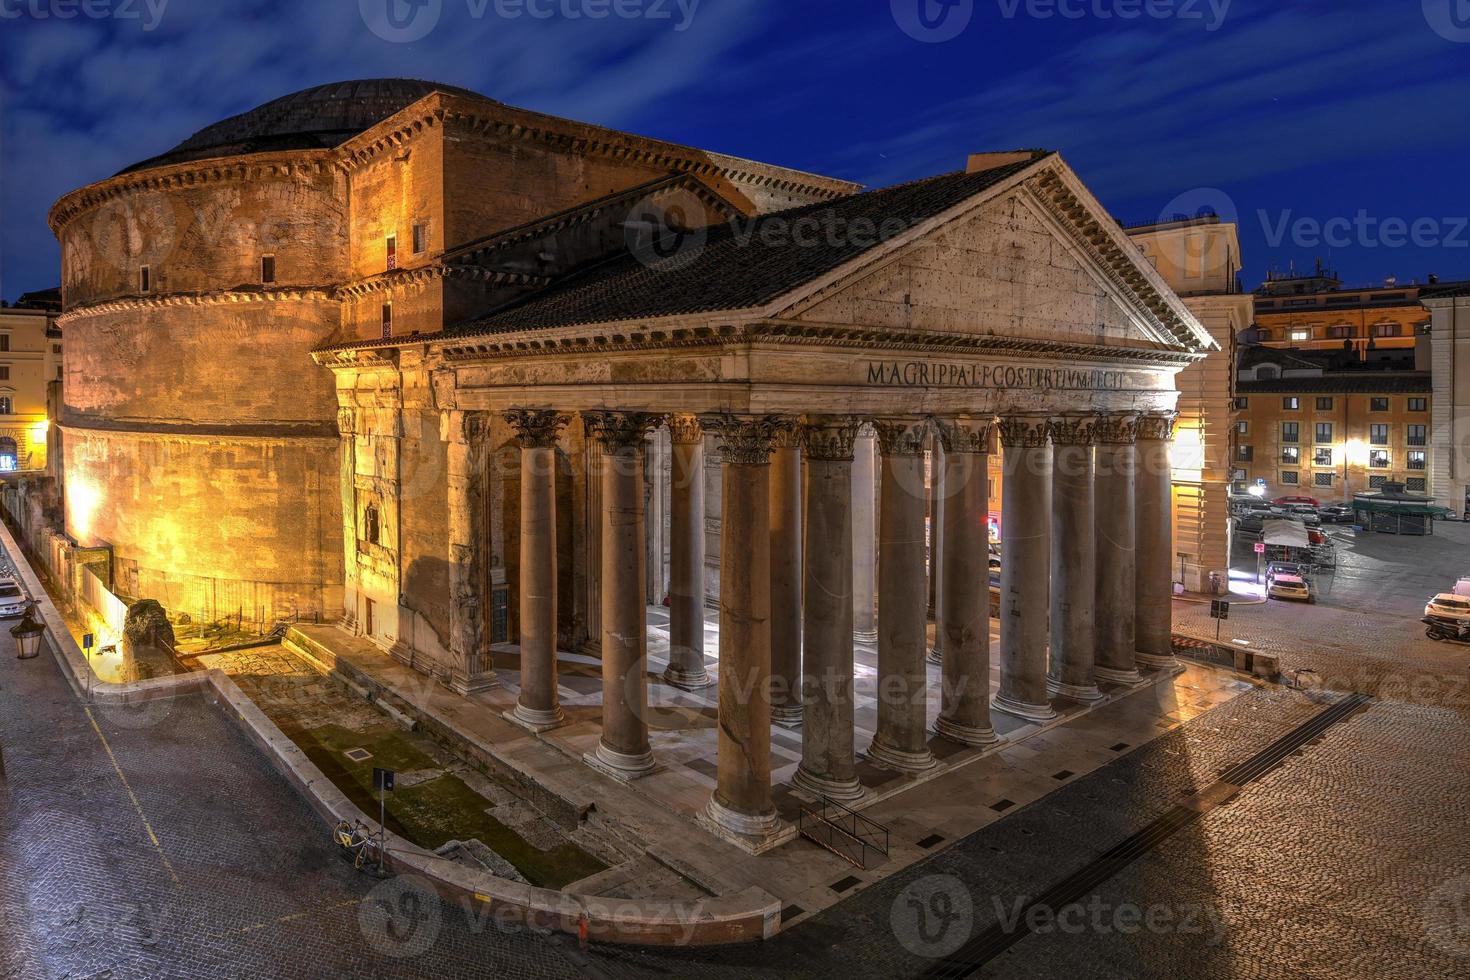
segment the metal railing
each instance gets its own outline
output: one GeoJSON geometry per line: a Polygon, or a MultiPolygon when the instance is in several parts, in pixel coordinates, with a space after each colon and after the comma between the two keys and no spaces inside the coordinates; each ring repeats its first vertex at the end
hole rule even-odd
{"type": "Polygon", "coordinates": [[[887,858],[889,851],[889,833],[888,829],[835,800],[822,796],[815,807],[803,805],[798,816],[798,833],[860,869],[868,869],[869,853],[887,858]]]}

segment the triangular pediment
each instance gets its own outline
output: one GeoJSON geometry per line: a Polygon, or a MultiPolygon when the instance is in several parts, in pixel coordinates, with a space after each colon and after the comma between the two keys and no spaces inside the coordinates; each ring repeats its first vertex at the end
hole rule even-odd
{"type": "Polygon", "coordinates": [[[1034,174],[956,209],[930,226],[800,295],[787,296],[775,317],[810,323],[843,324],[905,332],[1010,337],[1032,341],[1186,351],[1208,349],[1210,337],[1100,206],[1074,192],[1082,187],[1058,161],[1048,181],[1034,174]]]}

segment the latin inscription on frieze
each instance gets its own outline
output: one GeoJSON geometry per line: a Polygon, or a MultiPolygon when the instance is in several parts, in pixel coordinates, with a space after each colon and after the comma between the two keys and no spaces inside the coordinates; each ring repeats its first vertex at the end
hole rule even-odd
{"type": "Polygon", "coordinates": [[[949,387],[986,389],[1123,390],[1127,376],[1123,371],[1093,369],[1052,368],[970,364],[944,361],[882,361],[867,363],[867,384],[902,387],[949,387]]]}

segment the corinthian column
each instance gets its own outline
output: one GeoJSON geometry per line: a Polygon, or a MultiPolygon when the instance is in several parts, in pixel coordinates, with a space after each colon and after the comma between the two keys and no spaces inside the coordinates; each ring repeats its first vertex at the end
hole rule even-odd
{"type": "Polygon", "coordinates": [[[875,423],[882,456],[880,503],[878,700],[876,732],[867,753],[873,760],[891,768],[912,772],[924,771],[937,764],[927,745],[926,716],[926,626],[927,590],[924,521],[925,509],[923,443],[928,424],[903,420],[881,420],[875,423]]]}
{"type": "Polygon", "coordinates": [[[930,611],[935,621],[935,642],[928,655],[929,663],[942,664],[945,636],[943,625],[944,602],[944,568],[942,556],[944,552],[945,514],[947,495],[945,487],[946,463],[942,437],[936,432],[930,439],[930,469],[928,567],[928,598],[930,611]]]}
{"type": "Polygon", "coordinates": [[[875,434],[865,426],[856,437],[852,478],[852,512],[854,551],[853,587],[855,640],[865,642],[877,642],[876,597],[877,584],[876,475],[875,434]]]}
{"type": "Polygon", "coordinates": [[[672,446],[670,585],[670,661],[663,678],[668,684],[688,690],[706,687],[712,683],[705,664],[704,575],[705,551],[705,517],[704,430],[695,417],[681,414],[669,420],[672,446]]]}
{"type": "Polygon", "coordinates": [[[999,689],[993,701],[993,708],[1034,722],[1056,717],[1047,697],[1047,659],[1050,545],[1051,454],[1048,446],[1049,422],[1045,417],[1012,416],[1001,420],[1000,431],[1003,449],[1002,556],[1000,628],[1001,664],[999,689]]]}
{"type": "Polygon", "coordinates": [[[771,601],[772,685],[772,721],[787,727],[800,726],[802,719],[801,691],[802,625],[801,451],[799,435],[794,426],[777,433],[770,471],[771,601]]]}
{"type": "Polygon", "coordinates": [[[649,413],[583,412],[583,422],[589,438],[601,448],[602,460],[603,517],[602,524],[602,735],[596,750],[585,758],[597,768],[619,779],[632,779],[653,771],[654,761],[648,738],[646,663],[646,600],[643,463],[645,438],[662,419],[649,413]]]}
{"type": "Polygon", "coordinates": [[[717,788],[707,807],[707,817],[721,831],[763,838],[776,828],[777,819],[771,792],[771,713],[769,695],[771,664],[769,470],[774,437],[786,424],[773,417],[719,416],[703,420],[706,427],[717,431],[723,443],[719,694],[717,788]]]}
{"type": "Polygon", "coordinates": [[[338,411],[339,447],[339,489],[345,548],[343,628],[353,634],[357,633],[357,604],[360,600],[358,590],[360,585],[356,567],[357,537],[356,462],[356,410],[349,406],[341,406],[338,411]]]}
{"type": "Polygon", "coordinates": [[[1134,514],[1136,417],[1123,415],[1101,417],[1096,428],[1095,527],[1096,574],[1095,579],[1095,674],[1100,681],[1130,685],[1140,680],[1135,661],[1135,518],[1134,514]]]}
{"type": "Polygon", "coordinates": [[[1095,680],[1094,612],[1095,608],[1094,479],[1092,448],[1095,418],[1068,416],[1051,420],[1051,435],[1053,446],[1053,532],[1051,540],[1051,619],[1049,693],[1083,701],[1095,701],[1102,697],[1095,680]]]}
{"type": "Polygon", "coordinates": [[[1136,587],[1137,621],[1137,657],[1140,664],[1154,669],[1167,670],[1176,667],[1172,645],[1172,479],[1168,450],[1178,416],[1173,414],[1152,414],[1141,417],[1138,435],[1138,470],[1135,514],[1137,541],[1136,587]]]}
{"type": "Polygon", "coordinates": [[[485,486],[485,459],[488,440],[489,418],[484,412],[450,412],[451,439],[447,448],[447,500],[450,564],[451,687],[462,694],[470,694],[500,686],[492,671],[485,618],[489,537],[483,522],[485,486]]]}
{"type": "Polygon", "coordinates": [[[564,723],[564,716],[559,704],[557,678],[557,634],[555,476],[557,439],[570,418],[554,411],[520,410],[505,413],[505,420],[511,425],[520,448],[520,604],[521,692],[516,706],[508,715],[511,720],[539,732],[564,723]]]}
{"type": "Polygon", "coordinates": [[[817,796],[843,800],[857,799],[863,793],[855,770],[853,676],[853,538],[851,509],[853,454],[858,423],[854,418],[808,416],[802,429],[805,452],[805,561],[803,600],[804,664],[802,761],[791,782],[817,796]]]}
{"type": "Polygon", "coordinates": [[[997,742],[991,723],[989,697],[990,657],[988,543],[988,455],[993,432],[990,419],[962,419],[939,423],[939,435],[944,453],[943,552],[939,557],[943,580],[942,608],[936,612],[944,635],[942,708],[935,727],[939,735],[962,744],[980,746],[997,742]]]}

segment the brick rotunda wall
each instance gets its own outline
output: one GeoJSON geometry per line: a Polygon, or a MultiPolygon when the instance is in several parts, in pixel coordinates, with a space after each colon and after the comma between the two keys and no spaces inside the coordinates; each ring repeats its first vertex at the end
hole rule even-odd
{"type": "Polygon", "coordinates": [[[310,349],[341,339],[340,306],[326,288],[346,277],[342,181],[320,153],[253,155],[247,163],[170,166],[111,179],[67,195],[52,212],[63,250],[64,328],[68,336],[63,384],[67,532],[84,545],[112,545],[117,591],[158,599],[172,612],[211,619],[239,616],[247,623],[282,617],[334,617],[341,614],[343,545],[337,475],[336,403],[331,375],[311,362],[310,349]],[[275,283],[262,284],[260,260],[275,255],[275,283]],[[150,267],[150,291],[141,293],[140,266],[150,267]]]}

